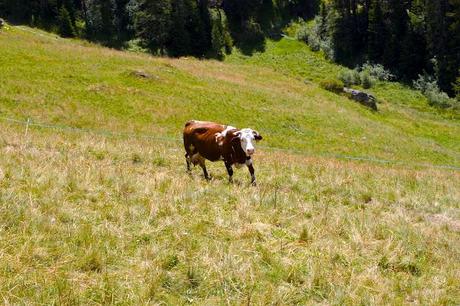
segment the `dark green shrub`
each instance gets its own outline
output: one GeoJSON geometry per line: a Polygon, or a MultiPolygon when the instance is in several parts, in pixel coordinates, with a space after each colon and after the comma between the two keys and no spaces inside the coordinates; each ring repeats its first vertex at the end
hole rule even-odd
{"type": "Polygon", "coordinates": [[[246,22],[244,26],[242,38],[243,42],[244,41],[247,43],[254,44],[258,44],[264,41],[265,40],[265,36],[259,23],[258,23],[253,19],[252,18],[246,22]]]}
{"type": "Polygon", "coordinates": [[[343,82],[338,80],[332,79],[327,79],[329,80],[324,80],[319,83],[320,87],[327,90],[335,93],[339,93],[343,92],[344,84],[343,82]]]}
{"type": "Polygon", "coordinates": [[[351,71],[352,81],[354,85],[360,85],[362,82],[362,78],[360,73],[358,69],[355,69],[351,71]]]}
{"type": "Polygon", "coordinates": [[[368,89],[372,87],[374,85],[375,81],[367,71],[362,71],[360,75],[361,81],[363,88],[368,89]]]}

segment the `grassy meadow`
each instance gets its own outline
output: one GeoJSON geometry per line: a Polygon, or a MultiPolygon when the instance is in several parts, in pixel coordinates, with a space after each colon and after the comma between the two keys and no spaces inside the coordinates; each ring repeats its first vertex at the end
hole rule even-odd
{"type": "Polygon", "coordinates": [[[460,121],[457,114],[431,109],[421,95],[397,83],[381,83],[372,89],[381,102],[377,113],[322,89],[316,84],[321,78],[334,76],[340,69],[295,40],[267,41],[267,51],[248,58],[236,52],[224,62],[198,60],[190,58],[170,59],[110,50],[84,42],[60,39],[54,35],[24,27],[12,27],[0,33],[0,117],[16,119],[124,134],[149,135],[153,138],[113,136],[74,130],[41,128],[0,120],[0,299],[5,305],[30,304],[92,305],[107,304],[222,305],[309,304],[342,305],[407,304],[460,305],[460,171],[417,166],[423,164],[460,166],[460,121]],[[247,169],[236,170],[234,184],[229,184],[223,164],[207,164],[213,179],[207,183],[197,167],[191,176],[186,174],[183,148],[179,140],[183,123],[190,118],[211,120],[258,129],[264,137],[254,158],[258,187],[250,187],[247,169]],[[398,160],[398,165],[340,160],[328,157],[340,154],[398,160]],[[148,78],[137,76],[141,70],[148,78]]]}

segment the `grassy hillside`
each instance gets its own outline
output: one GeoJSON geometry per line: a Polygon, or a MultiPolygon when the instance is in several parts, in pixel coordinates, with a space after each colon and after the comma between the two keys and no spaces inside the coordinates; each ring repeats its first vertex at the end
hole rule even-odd
{"type": "Polygon", "coordinates": [[[340,70],[295,41],[268,42],[267,52],[248,59],[235,53],[224,63],[191,59],[164,59],[109,50],[79,41],[64,40],[32,29],[14,27],[0,34],[0,116],[97,130],[153,136],[149,138],[113,136],[90,132],[42,128],[0,120],[0,295],[4,304],[207,304],[432,304],[459,305],[460,196],[459,171],[411,166],[415,163],[460,164],[460,123],[454,116],[429,109],[420,95],[397,84],[379,84],[375,93],[384,100],[377,113],[319,88],[315,82],[340,70]],[[184,122],[189,118],[206,119],[256,128],[266,137],[254,160],[259,187],[250,187],[246,169],[236,171],[235,184],[229,184],[222,164],[209,165],[213,181],[205,182],[198,168],[188,177],[179,137],[184,122]],[[366,156],[404,161],[404,167],[354,162],[318,157],[326,153],[366,156]],[[150,74],[150,78],[136,77],[135,70],[150,74]]]}
{"type": "Polygon", "coordinates": [[[306,46],[296,41],[269,42],[267,52],[249,59],[235,55],[226,63],[185,58],[179,60],[154,58],[146,55],[127,54],[83,43],[59,39],[42,32],[32,33],[30,29],[13,28],[0,36],[2,79],[0,86],[0,102],[3,116],[18,118],[30,117],[38,121],[82,127],[151,134],[178,138],[185,121],[191,118],[213,120],[241,127],[250,126],[259,130],[265,137],[265,146],[300,150],[310,153],[346,154],[353,156],[370,156],[382,159],[449,164],[460,166],[460,119],[451,119],[430,109],[421,94],[394,84],[382,84],[375,88],[376,96],[383,101],[377,114],[343,97],[337,96],[318,87],[314,81],[335,76],[339,68],[326,62],[317,54],[310,52],[306,46]],[[149,80],[132,75],[138,69],[152,75],[149,80]],[[312,80],[305,85],[304,79],[312,80]]]}

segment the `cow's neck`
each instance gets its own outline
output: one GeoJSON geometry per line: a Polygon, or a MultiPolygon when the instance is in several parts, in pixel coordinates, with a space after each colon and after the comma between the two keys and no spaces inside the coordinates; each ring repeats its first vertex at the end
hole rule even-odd
{"type": "Polygon", "coordinates": [[[250,159],[250,157],[246,156],[246,155],[241,147],[241,145],[238,141],[238,143],[234,142],[231,147],[231,158],[233,163],[241,163],[239,164],[245,163],[247,159],[250,159]]]}

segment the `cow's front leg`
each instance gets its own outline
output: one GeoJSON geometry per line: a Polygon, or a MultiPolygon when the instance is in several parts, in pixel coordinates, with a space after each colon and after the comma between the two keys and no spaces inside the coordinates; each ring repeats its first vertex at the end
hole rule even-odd
{"type": "Polygon", "coordinates": [[[232,183],[233,181],[233,177],[232,179],[233,173],[232,164],[229,162],[225,162],[225,164],[229,177],[229,182],[232,183]]]}
{"type": "Polygon", "coordinates": [[[258,185],[256,183],[255,171],[252,162],[252,158],[251,160],[250,158],[246,160],[246,164],[249,170],[251,177],[251,184],[254,186],[258,185]]]}

